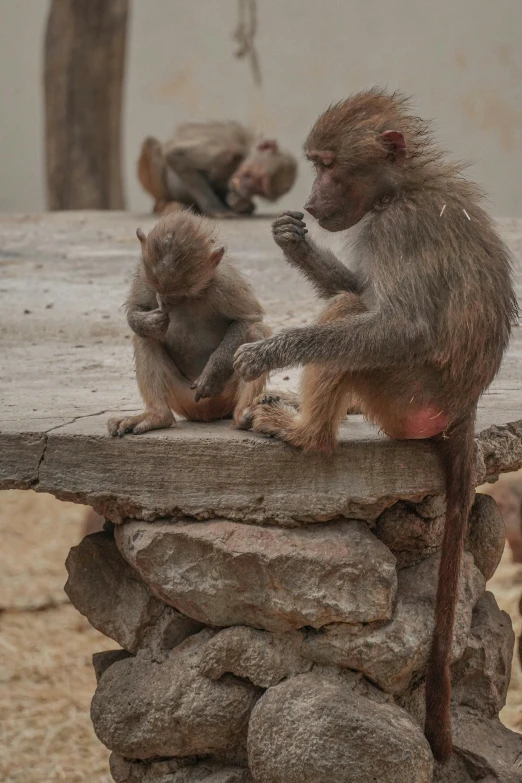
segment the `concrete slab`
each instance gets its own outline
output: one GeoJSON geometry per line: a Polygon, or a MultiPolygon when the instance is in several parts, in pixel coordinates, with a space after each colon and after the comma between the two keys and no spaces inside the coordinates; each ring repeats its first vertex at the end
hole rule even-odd
{"type": "MultiPolygon", "coordinates": [[[[0,487],[30,487],[89,504],[111,518],[179,516],[206,518],[217,515],[245,521],[286,524],[345,516],[371,519],[400,497],[416,501],[444,490],[433,447],[426,443],[394,443],[381,436],[359,417],[349,417],[341,429],[341,449],[333,458],[305,456],[280,443],[232,430],[226,422],[209,425],[182,423],[175,429],[115,441],[106,436],[105,421],[112,412],[141,410],[133,372],[130,334],[121,307],[140,251],[134,232],[139,224],[147,231],[155,221],[150,216],[88,212],[0,216],[0,335],[2,350],[0,377],[0,487]]],[[[268,323],[275,328],[308,323],[321,307],[310,286],[285,264],[271,237],[268,219],[222,221],[219,232],[241,270],[250,278],[265,308],[268,323]]],[[[481,403],[477,424],[479,448],[479,479],[522,466],[522,336],[517,327],[501,373],[481,403]]],[[[522,221],[501,221],[502,232],[518,259],[522,259],[522,221]]],[[[297,371],[275,373],[271,385],[296,387],[297,371]]],[[[517,266],[517,286],[522,293],[522,266],[517,266]]]]}

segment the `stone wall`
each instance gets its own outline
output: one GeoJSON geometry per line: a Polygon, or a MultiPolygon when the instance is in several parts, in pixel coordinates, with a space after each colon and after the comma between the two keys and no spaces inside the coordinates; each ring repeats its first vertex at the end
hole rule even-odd
{"type": "Polygon", "coordinates": [[[467,783],[473,781],[512,783],[522,780],[522,736],[507,731],[497,719],[506,697],[514,638],[509,618],[484,586],[498,564],[504,544],[503,522],[492,498],[478,494],[473,509],[462,570],[453,649],[453,726],[456,752],[444,770],[436,769],[423,732],[423,682],[433,624],[433,610],[444,509],[439,498],[416,504],[398,501],[372,522],[344,519],[285,528],[272,524],[256,525],[221,519],[129,521],[87,537],[69,553],[66,592],[77,609],[123,649],[93,656],[98,683],[91,710],[96,735],[111,751],[111,773],[117,783],[368,783],[379,780],[388,783],[467,783]]]}

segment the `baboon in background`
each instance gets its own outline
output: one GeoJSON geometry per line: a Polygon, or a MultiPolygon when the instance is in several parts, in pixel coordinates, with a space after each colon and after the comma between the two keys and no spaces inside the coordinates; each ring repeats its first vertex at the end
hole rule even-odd
{"type": "Polygon", "coordinates": [[[138,177],[143,188],[155,198],[153,211],[160,214],[184,205],[195,208],[207,216],[222,217],[253,213],[255,209],[253,197],[258,196],[274,202],[291,189],[297,174],[297,164],[293,155],[280,151],[275,140],[264,140],[256,143],[248,130],[237,122],[209,122],[205,123],[188,123],[179,126],[170,140],[164,144],[150,136],[143,142],[138,163],[138,177]]]}
{"type": "Polygon", "coordinates": [[[277,400],[257,405],[252,412],[253,429],[307,450],[331,451],[336,447],[338,424],[345,412],[347,396],[355,395],[365,416],[394,439],[434,439],[444,463],[446,479],[446,521],[441,553],[433,639],[426,680],[426,734],[437,761],[446,762],[452,751],[450,711],[450,666],[454,618],[463,543],[473,494],[474,424],[477,402],[498,371],[518,311],[511,278],[511,257],[490,219],[480,205],[481,191],[463,177],[462,167],[447,163],[432,141],[427,124],[410,113],[406,98],[374,89],[332,106],[315,123],[304,148],[317,173],[305,208],[326,230],[337,232],[358,225],[353,243],[354,271],[349,270],[329,252],[325,252],[308,239],[302,213],[286,212],[275,221],[272,234],[290,263],[310,278],[327,304],[315,325],[291,329],[237,350],[235,368],[244,380],[252,380],[274,369],[304,364],[299,414],[277,400]]]}

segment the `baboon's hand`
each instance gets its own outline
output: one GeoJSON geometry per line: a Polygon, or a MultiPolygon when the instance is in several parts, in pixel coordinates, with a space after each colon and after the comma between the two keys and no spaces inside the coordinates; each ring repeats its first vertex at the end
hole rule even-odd
{"type": "Polygon", "coordinates": [[[195,390],[195,402],[204,399],[218,396],[223,390],[226,384],[226,378],[221,377],[223,374],[215,370],[213,372],[211,367],[207,373],[206,368],[196,382],[190,387],[195,390]]]}
{"type": "Polygon", "coordinates": [[[246,343],[239,347],[235,354],[234,363],[234,369],[244,380],[249,381],[254,380],[261,376],[264,372],[268,372],[272,367],[271,363],[270,338],[253,343],[246,343]]]}
{"type": "Polygon", "coordinates": [[[280,213],[272,225],[272,231],[273,237],[277,245],[286,252],[291,254],[305,249],[307,243],[307,239],[306,235],[308,230],[303,219],[304,215],[300,212],[290,211],[280,213]]]}
{"type": "Polygon", "coordinates": [[[159,309],[151,311],[134,313],[129,320],[131,327],[135,333],[143,337],[152,337],[158,339],[163,338],[168,328],[169,322],[169,314],[159,309]]]}

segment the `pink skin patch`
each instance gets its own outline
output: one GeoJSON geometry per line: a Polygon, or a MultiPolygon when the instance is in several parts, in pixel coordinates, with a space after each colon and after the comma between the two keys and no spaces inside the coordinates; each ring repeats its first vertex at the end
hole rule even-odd
{"type": "Polygon", "coordinates": [[[411,413],[408,417],[399,435],[394,436],[403,439],[423,439],[430,438],[443,432],[447,429],[449,423],[448,418],[444,411],[437,410],[435,407],[428,407],[411,413]]]}

